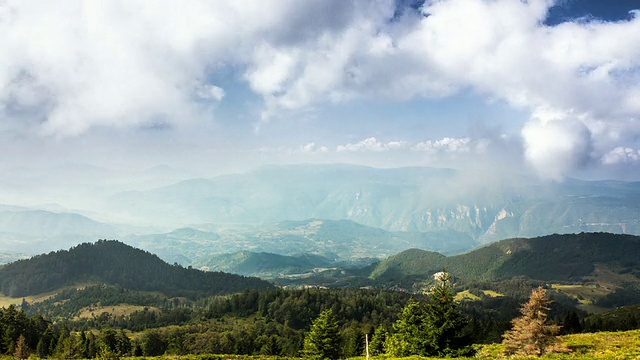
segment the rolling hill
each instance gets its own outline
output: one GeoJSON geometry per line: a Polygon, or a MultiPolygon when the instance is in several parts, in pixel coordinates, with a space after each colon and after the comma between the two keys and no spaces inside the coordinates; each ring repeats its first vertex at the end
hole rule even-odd
{"type": "Polygon", "coordinates": [[[579,233],[581,234],[552,235],[529,239],[521,238],[510,239],[497,242],[464,254],[448,257],[437,253],[413,249],[405,251],[389,258],[371,267],[369,277],[379,281],[394,282],[403,277],[410,277],[426,279],[436,272],[446,269],[460,279],[478,281],[495,281],[519,277],[548,282],[566,282],[571,283],[594,282],[614,289],[628,282],[635,283],[640,282],[640,237],[636,236],[605,233],[579,233]]]}
{"type": "Polygon", "coordinates": [[[101,283],[115,285],[131,290],[158,291],[172,297],[178,296],[191,297],[232,293],[248,289],[260,289],[272,287],[269,283],[256,278],[251,278],[218,272],[209,272],[169,265],[156,256],[116,241],[101,240],[95,243],[83,243],[73,248],[36,256],[26,260],[20,260],[0,267],[0,292],[10,297],[20,297],[47,292],[66,286],[88,283],[101,283]]]}

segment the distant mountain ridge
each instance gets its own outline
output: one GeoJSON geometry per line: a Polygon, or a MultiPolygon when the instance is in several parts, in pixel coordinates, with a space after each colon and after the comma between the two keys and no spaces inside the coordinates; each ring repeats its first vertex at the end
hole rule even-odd
{"type": "Polygon", "coordinates": [[[78,235],[99,236],[108,236],[116,233],[116,229],[111,225],[98,222],[85,216],[74,213],[60,213],[41,210],[24,210],[22,211],[0,211],[0,232],[11,233],[17,233],[34,236],[41,236],[45,235],[52,236],[76,234],[78,235]]]}
{"type": "Polygon", "coordinates": [[[247,289],[260,289],[272,287],[269,283],[258,279],[217,272],[209,272],[169,265],[154,255],[113,240],[102,240],[95,243],[84,243],[70,249],[53,252],[14,262],[0,267],[0,292],[10,297],[19,297],[38,294],[54,290],[66,286],[89,282],[95,282],[118,285],[131,290],[159,291],[169,296],[197,297],[207,295],[214,295],[238,292],[247,289]]]}
{"type": "Polygon", "coordinates": [[[241,251],[235,253],[218,255],[202,261],[198,265],[212,271],[221,271],[243,275],[252,276],[258,276],[262,278],[276,278],[282,275],[307,272],[311,271],[315,268],[322,268],[336,265],[334,261],[321,256],[307,254],[303,254],[288,256],[262,252],[259,253],[247,251],[241,251]]]}
{"type": "Polygon", "coordinates": [[[463,172],[449,169],[415,168],[379,169],[357,166],[335,164],[331,165],[299,165],[267,167],[244,174],[222,176],[211,179],[194,179],[153,190],[120,193],[109,199],[104,208],[143,223],[160,222],[178,227],[201,223],[225,224],[230,223],[273,223],[286,220],[301,221],[306,219],[351,220],[363,225],[394,231],[439,232],[451,231],[484,243],[512,237],[531,237],[557,233],[569,233],[603,231],[617,233],[640,234],[640,183],[635,182],[567,180],[561,183],[546,183],[520,176],[484,178],[481,174],[463,172]]]}
{"type": "Polygon", "coordinates": [[[127,243],[149,250],[171,263],[175,262],[197,266],[210,266],[208,260],[211,256],[245,251],[269,253],[290,256],[303,253],[325,257],[334,261],[356,261],[367,258],[385,258],[408,248],[416,247],[433,250],[448,254],[463,252],[480,245],[466,235],[450,231],[428,233],[408,232],[394,232],[370,227],[348,220],[307,219],[299,221],[284,221],[272,224],[238,225],[231,227],[220,226],[205,230],[198,230],[191,228],[183,228],[164,234],[136,235],[123,238],[127,243]]]}
{"type": "Polygon", "coordinates": [[[47,211],[43,210],[22,209],[3,206],[0,210],[0,250],[34,254],[34,251],[50,251],[68,247],[83,242],[94,241],[101,238],[109,238],[116,237],[121,230],[116,226],[100,222],[76,213],[47,211]]]}

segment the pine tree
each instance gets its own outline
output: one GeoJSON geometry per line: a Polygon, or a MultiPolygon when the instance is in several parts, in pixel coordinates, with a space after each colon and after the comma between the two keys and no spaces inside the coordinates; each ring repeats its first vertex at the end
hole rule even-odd
{"type": "Polygon", "coordinates": [[[412,299],[403,310],[394,326],[396,333],[389,337],[385,345],[387,350],[391,355],[400,356],[416,355],[425,356],[452,356],[469,355],[472,351],[470,345],[472,339],[460,333],[466,322],[459,310],[454,299],[455,295],[451,283],[451,277],[448,272],[444,271],[434,274],[435,284],[429,292],[427,301],[423,305],[412,299]]]}
{"type": "Polygon", "coordinates": [[[30,354],[30,350],[23,335],[20,335],[18,339],[17,343],[15,347],[14,356],[15,358],[20,360],[29,358],[30,354]]]}
{"type": "Polygon", "coordinates": [[[339,326],[333,314],[333,311],[329,309],[322,312],[313,322],[311,330],[307,335],[304,342],[304,352],[306,356],[319,359],[337,359],[339,356],[340,343],[339,330],[339,326]]]}
{"type": "Polygon", "coordinates": [[[424,309],[417,300],[411,299],[399,315],[399,319],[392,325],[396,333],[386,338],[385,348],[389,354],[396,356],[401,356],[418,355],[423,353],[422,349],[424,334],[424,309]]]}
{"type": "Polygon", "coordinates": [[[539,356],[551,351],[563,349],[559,344],[559,339],[557,335],[559,331],[559,327],[555,325],[551,325],[547,324],[550,300],[547,297],[547,290],[541,287],[533,290],[529,301],[523,305],[520,311],[522,315],[512,321],[513,328],[507,331],[503,336],[503,341],[506,355],[531,356],[539,356]]]}
{"type": "Polygon", "coordinates": [[[388,332],[387,328],[382,325],[377,327],[371,339],[370,346],[369,346],[371,354],[375,356],[385,353],[385,349],[384,345],[388,336],[388,332]]]}
{"type": "Polygon", "coordinates": [[[451,275],[445,271],[434,274],[435,284],[428,293],[429,297],[425,305],[425,311],[426,333],[425,346],[427,350],[427,355],[434,355],[442,357],[468,355],[472,352],[470,337],[462,334],[462,329],[466,326],[467,322],[458,309],[458,305],[455,299],[455,294],[451,280],[451,275]]]}

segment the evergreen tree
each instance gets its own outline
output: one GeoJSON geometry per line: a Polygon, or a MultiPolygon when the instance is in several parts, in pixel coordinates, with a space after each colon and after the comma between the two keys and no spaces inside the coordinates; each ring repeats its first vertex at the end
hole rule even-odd
{"type": "Polygon", "coordinates": [[[422,354],[422,344],[424,336],[424,309],[417,300],[411,299],[403,309],[398,320],[394,323],[393,327],[396,332],[392,336],[388,337],[385,346],[388,353],[395,356],[405,356],[422,354]]]}
{"type": "Polygon", "coordinates": [[[385,346],[384,346],[388,336],[388,332],[387,328],[382,325],[377,327],[371,339],[369,347],[371,355],[379,355],[385,353],[385,346]]]}
{"type": "Polygon", "coordinates": [[[426,341],[427,355],[446,356],[453,356],[468,355],[471,351],[471,338],[462,334],[462,330],[465,326],[467,322],[458,309],[450,273],[443,271],[438,273],[434,274],[435,284],[430,291],[428,299],[425,305],[426,337],[426,341]]]}
{"type": "Polygon", "coordinates": [[[319,359],[337,359],[339,356],[340,343],[339,332],[339,326],[335,318],[331,309],[322,312],[313,322],[311,330],[307,335],[304,342],[304,352],[307,356],[319,359]]]}
{"type": "Polygon", "coordinates": [[[571,334],[578,333],[582,332],[582,326],[579,317],[575,311],[572,311],[566,315],[563,321],[562,326],[562,334],[571,334]]]}
{"type": "Polygon", "coordinates": [[[273,335],[266,339],[265,343],[261,346],[260,351],[260,355],[264,355],[275,356],[280,355],[281,351],[280,345],[277,336],[273,335]]]}
{"type": "Polygon", "coordinates": [[[30,352],[30,350],[23,335],[20,335],[18,339],[17,343],[15,347],[14,356],[15,358],[20,360],[29,358],[30,352]]]}
{"type": "Polygon", "coordinates": [[[167,344],[162,338],[158,330],[146,330],[142,335],[140,341],[140,345],[142,352],[144,356],[159,356],[164,354],[167,348],[167,344]]]}
{"type": "Polygon", "coordinates": [[[345,341],[344,345],[343,354],[346,357],[352,357],[359,356],[363,354],[365,349],[365,337],[360,328],[359,324],[355,323],[343,332],[343,337],[345,341]]]}
{"type": "Polygon", "coordinates": [[[513,328],[504,333],[503,339],[503,343],[505,347],[505,354],[509,355],[528,356],[539,356],[545,353],[561,349],[557,335],[559,331],[559,327],[555,325],[551,325],[547,324],[550,300],[547,297],[547,290],[541,287],[533,290],[529,301],[523,305],[520,311],[522,315],[512,321],[513,328]]]}
{"type": "Polygon", "coordinates": [[[454,356],[467,355],[472,352],[470,338],[462,335],[461,331],[466,322],[457,307],[449,273],[445,271],[434,274],[435,284],[429,292],[427,302],[423,305],[412,299],[403,310],[394,326],[396,333],[389,337],[385,345],[388,352],[393,355],[400,356],[416,355],[425,356],[454,356]]]}
{"type": "Polygon", "coordinates": [[[49,344],[50,340],[48,341],[43,337],[41,337],[38,342],[36,349],[36,353],[39,358],[46,358],[49,354],[49,344]]]}

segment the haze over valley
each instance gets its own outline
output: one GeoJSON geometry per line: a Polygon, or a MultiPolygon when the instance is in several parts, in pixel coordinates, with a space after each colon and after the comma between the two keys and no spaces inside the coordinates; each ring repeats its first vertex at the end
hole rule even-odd
{"type": "Polygon", "coordinates": [[[556,233],[605,232],[640,235],[640,184],[633,182],[566,179],[560,182],[550,182],[515,174],[491,177],[470,171],[421,167],[384,169],[342,164],[269,165],[246,173],[204,178],[191,178],[177,181],[166,175],[178,172],[163,166],[160,177],[143,173],[146,183],[170,182],[163,186],[128,185],[126,190],[114,184],[109,191],[92,191],[93,186],[102,187],[98,174],[92,187],[75,186],[76,193],[87,193],[72,206],[58,203],[37,206],[4,205],[0,211],[0,248],[3,262],[101,239],[117,239],[157,254],[167,262],[207,269],[217,269],[213,256],[238,252],[269,253],[288,256],[307,254],[323,257],[323,268],[339,265],[363,266],[411,248],[434,251],[450,255],[462,253],[498,240],[517,237],[534,237],[556,233]]]}

